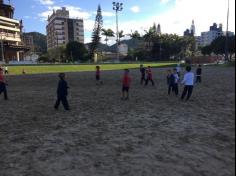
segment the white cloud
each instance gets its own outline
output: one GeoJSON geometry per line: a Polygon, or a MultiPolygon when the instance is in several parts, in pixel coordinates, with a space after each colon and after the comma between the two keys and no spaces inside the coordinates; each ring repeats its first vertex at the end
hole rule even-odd
{"type": "Polygon", "coordinates": [[[166,4],[171,1],[169,0],[160,0],[161,4],[166,4]]]}
{"type": "MultiPolygon", "coordinates": [[[[70,16],[71,18],[75,18],[88,19],[91,15],[91,14],[85,11],[84,11],[79,7],[72,6],[68,5],[65,5],[66,9],[69,10],[70,16]]],[[[53,10],[57,10],[62,8],[59,6],[50,6],[49,5],[48,10],[47,10],[39,14],[39,16],[41,19],[41,21],[46,21],[49,15],[50,16],[53,12],[53,10]]]]}
{"type": "Polygon", "coordinates": [[[39,0],[39,2],[43,5],[53,5],[54,3],[54,1],[52,0],[39,0]]]}
{"type": "Polygon", "coordinates": [[[131,6],[131,11],[135,13],[139,13],[140,11],[140,7],[138,6],[133,6],[132,8],[131,6]]]}

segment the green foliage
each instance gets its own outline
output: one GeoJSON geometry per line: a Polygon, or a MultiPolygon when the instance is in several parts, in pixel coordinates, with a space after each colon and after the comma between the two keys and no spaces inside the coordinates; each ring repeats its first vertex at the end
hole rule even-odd
{"type": "Polygon", "coordinates": [[[110,29],[105,30],[107,29],[102,29],[102,35],[106,37],[105,42],[106,40],[106,45],[109,39],[107,38],[111,37],[114,37],[115,35],[114,36],[114,31],[110,29]]]}
{"type": "Polygon", "coordinates": [[[49,59],[50,62],[66,62],[65,50],[65,46],[58,46],[60,47],[49,49],[47,53],[48,54],[46,54],[49,59]]]}
{"type": "Polygon", "coordinates": [[[204,56],[207,55],[211,55],[212,51],[212,49],[211,45],[207,45],[207,46],[201,48],[201,51],[204,56]]]}
{"type": "Polygon", "coordinates": [[[96,20],[95,18],[95,23],[92,35],[92,42],[89,47],[90,51],[90,58],[92,59],[97,49],[101,39],[101,33],[103,25],[103,21],[102,14],[101,6],[99,4],[97,11],[96,20]]]}
{"type": "Polygon", "coordinates": [[[88,56],[88,52],[84,45],[85,44],[80,43],[76,41],[71,41],[73,42],[69,42],[66,46],[65,53],[67,58],[70,58],[70,60],[68,60],[73,62],[76,61],[82,61],[82,62],[87,60],[88,59],[87,54],[88,56]]]}

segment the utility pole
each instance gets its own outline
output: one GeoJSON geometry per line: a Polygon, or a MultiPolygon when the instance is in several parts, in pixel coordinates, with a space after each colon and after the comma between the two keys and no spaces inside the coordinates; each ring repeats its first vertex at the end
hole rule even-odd
{"type": "Polygon", "coordinates": [[[225,49],[225,62],[228,62],[229,61],[228,52],[229,46],[228,45],[229,31],[229,0],[228,0],[228,4],[227,15],[227,23],[226,34],[225,49]]]}
{"type": "Polygon", "coordinates": [[[1,34],[1,48],[2,58],[2,62],[5,63],[4,49],[4,47],[3,38],[1,34]]]}
{"type": "Polygon", "coordinates": [[[123,3],[115,2],[113,2],[113,10],[117,11],[116,12],[116,32],[117,40],[116,38],[117,48],[117,58],[116,58],[119,63],[120,58],[118,57],[120,57],[119,54],[119,29],[118,24],[119,26],[118,21],[118,12],[123,10],[123,3]]]}

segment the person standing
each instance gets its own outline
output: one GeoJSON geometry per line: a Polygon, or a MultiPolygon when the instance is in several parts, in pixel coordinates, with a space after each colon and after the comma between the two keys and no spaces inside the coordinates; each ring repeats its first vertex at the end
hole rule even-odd
{"type": "Polygon", "coordinates": [[[202,81],[202,76],[201,78],[202,72],[202,67],[199,63],[197,70],[196,71],[196,83],[201,83],[202,81]]]}
{"type": "Polygon", "coordinates": [[[128,100],[129,98],[129,92],[131,80],[131,78],[129,74],[129,70],[127,68],[126,70],[125,68],[124,73],[122,81],[122,100],[128,100]]]}
{"type": "Polygon", "coordinates": [[[102,84],[103,82],[101,80],[101,73],[100,66],[96,66],[96,82],[97,80],[96,84],[99,85],[97,84],[102,84]]]}
{"type": "Polygon", "coordinates": [[[0,66],[0,95],[3,91],[4,95],[4,99],[7,100],[8,100],[7,90],[6,87],[7,83],[4,77],[3,72],[3,70],[0,66]]]}
{"type": "Polygon", "coordinates": [[[176,70],[179,77],[181,76],[181,65],[178,63],[176,67],[176,70]]]}
{"type": "Polygon", "coordinates": [[[174,91],[176,96],[178,96],[179,92],[179,84],[178,86],[179,82],[180,78],[179,79],[179,74],[177,73],[177,69],[174,69],[174,74],[173,72],[174,78],[174,91]]]}
{"type": "Polygon", "coordinates": [[[153,76],[152,71],[150,66],[149,65],[146,71],[147,77],[145,85],[146,87],[148,84],[150,80],[151,82],[153,87],[155,84],[153,80],[153,76]]]}
{"type": "Polygon", "coordinates": [[[57,98],[54,108],[57,110],[61,102],[62,102],[63,105],[65,110],[70,110],[69,105],[67,99],[68,92],[68,88],[69,88],[66,81],[65,80],[65,73],[60,73],[59,75],[59,79],[60,79],[58,84],[57,93],[57,98]]]}
{"type": "Polygon", "coordinates": [[[142,63],[140,66],[141,79],[141,83],[140,81],[141,85],[144,85],[142,84],[146,82],[145,75],[146,77],[146,70],[144,66],[143,65],[142,63]]]}
{"type": "Polygon", "coordinates": [[[9,74],[8,68],[9,67],[5,66],[4,71],[5,75],[9,74]]]}
{"type": "Polygon", "coordinates": [[[187,93],[187,97],[186,100],[188,101],[190,98],[192,94],[194,86],[194,74],[195,73],[191,72],[191,66],[187,66],[186,68],[186,72],[184,76],[184,78],[182,82],[183,85],[184,83],[184,88],[181,98],[181,100],[184,100],[187,93]]]}
{"type": "Polygon", "coordinates": [[[168,95],[172,94],[171,93],[171,91],[174,91],[174,87],[175,79],[174,74],[170,71],[172,70],[168,70],[167,73],[167,77],[168,91],[168,95]]]}

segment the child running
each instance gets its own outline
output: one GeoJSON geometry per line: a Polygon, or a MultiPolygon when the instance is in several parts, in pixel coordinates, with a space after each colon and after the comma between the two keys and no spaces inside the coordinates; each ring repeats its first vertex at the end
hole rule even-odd
{"type": "Polygon", "coordinates": [[[65,73],[60,73],[59,75],[59,79],[60,79],[58,84],[57,93],[57,100],[55,106],[53,107],[57,110],[60,104],[61,101],[63,105],[65,110],[70,110],[69,105],[67,99],[68,92],[68,88],[69,88],[66,81],[65,80],[65,73]]]}
{"type": "Polygon", "coordinates": [[[196,71],[196,83],[201,83],[202,81],[201,77],[202,73],[202,66],[200,65],[198,65],[198,67],[196,71]]]}
{"type": "Polygon", "coordinates": [[[3,91],[4,95],[4,99],[7,100],[8,100],[7,91],[6,86],[7,84],[3,74],[3,70],[0,66],[0,95],[3,91]]]}
{"type": "Polygon", "coordinates": [[[194,74],[195,73],[191,72],[191,66],[187,66],[186,69],[187,72],[185,73],[184,78],[182,82],[183,85],[184,83],[184,88],[181,98],[181,100],[185,100],[184,99],[187,93],[187,97],[186,100],[187,102],[190,98],[192,94],[194,85],[194,74]]]}
{"type": "Polygon", "coordinates": [[[142,63],[140,66],[141,80],[141,82],[140,82],[142,86],[144,82],[145,84],[146,79],[145,78],[146,74],[146,70],[144,66],[143,65],[142,63]]]}
{"type": "Polygon", "coordinates": [[[131,80],[131,78],[129,74],[129,71],[130,70],[126,69],[124,70],[124,74],[122,82],[122,98],[120,99],[124,100],[128,100],[129,98],[129,92],[131,80]]]}
{"type": "Polygon", "coordinates": [[[101,75],[100,66],[96,66],[96,84],[98,85],[103,83],[101,80],[101,75]]]}
{"type": "Polygon", "coordinates": [[[153,77],[151,68],[149,65],[146,71],[147,77],[145,85],[146,87],[148,84],[150,80],[151,82],[153,87],[155,84],[153,80],[153,77]]]}

